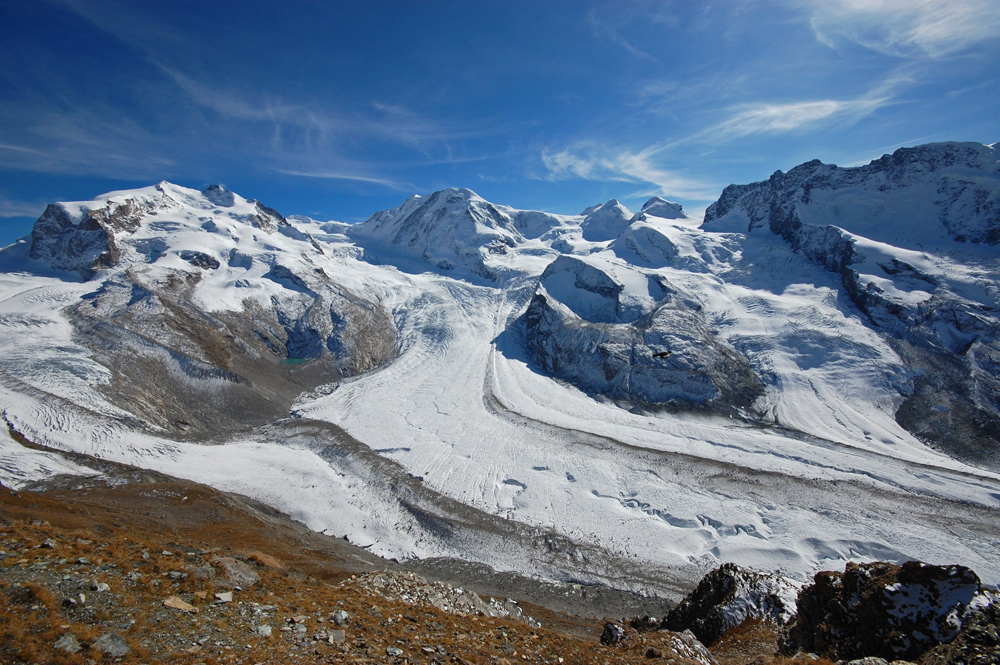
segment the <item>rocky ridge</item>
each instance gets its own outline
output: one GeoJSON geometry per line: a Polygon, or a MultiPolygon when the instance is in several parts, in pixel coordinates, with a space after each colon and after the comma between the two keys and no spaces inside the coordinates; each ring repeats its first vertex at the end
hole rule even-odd
{"type": "MultiPolygon", "coordinates": [[[[796,602],[797,586],[789,580],[778,575],[760,573],[742,568],[733,563],[727,563],[712,571],[701,580],[697,588],[693,591],[658,624],[660,628],[677,631],[690,630],[705,644],[713,644],[729,631],[750,620],[762,620],[780,626],[785,625],[796,613],[796,602]]],[[[639,621],[638,625],[649,625],[649,621],[639,621]]]]}
{"type": "Polygon", "coordinates": [[[589,257],[560,256],[543,271],[539,287],[522,318],[523,334],[530,357],[543,371],[585,389],[614,399],[658,408],[738,410],[749,408],[763,392],[763,385],[744,356],[714,335],[698,301],[659,275],[651,275],[589,257]]]}
{"type": "Polygon", "coordinates": [[[889,563],[848,564],[844,573],[822,572],[816,575],[813,584],[802,589],[797,600],[798,615],[789,625],[781,650],[787,653],[802,651],[814,652],[835,659],[850,660],[868,657],[912,660],[924,663],[996,663],[1000,657],[1000,635],[997,631],[997,615],[1000,608],[1000,594],[983,586],[974,571],[960,565],[936,566],[910,560],[901,566],[889,563]]]}

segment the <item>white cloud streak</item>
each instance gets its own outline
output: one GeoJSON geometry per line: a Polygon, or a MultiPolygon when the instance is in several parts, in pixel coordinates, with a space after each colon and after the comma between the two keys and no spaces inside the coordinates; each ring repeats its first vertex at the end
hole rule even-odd
{"type": "MultiPolygon", "coordinates": [[[[636,59],[658,62],[657,58],[645,51],[637,47],[624,37],[621,33],[611,22],[607,17],[598,15],[598,10],[595,5],[591,10],[588,16],[588,22],[595,37],[606,39],[617,46],[623,49],[636,59]]],[[[621,14],[621,8],[615,6],[615,14],[621,14]]]]}
{"type": "Polygon", "coordinates": [[[449,131],[403,107],[372,103],[371,107],[378,115],[349,115],[328,109],[319,110],[306,104],[292,104],[279,100],[251,100],[213,86],[204,84],[177,70],[157,63],[161,71],[197,105],[229,119],[274,124],[276,140],[282,136],[282,128],[292,128],[309,133],[316,142],[328,141],[340,137],[351,137],[355,139],[360,135],[398,142],[406,145],[418,147],[449,138],[468,138],[478,133],[449,131]]]}
{"type": "Polygon", "coordinates": [[[39,217],[47,205],[43,203],[34,203],[12,200],[0,195],[0,218],[29,217],[39,217]]]}
{"type": "Polygon", "coordinates": [[[958,52],[985,40],[997,40],[1000,35],[1000,4],[994,0],[808,0],[804,3],[811,15],[811,26],[818,40],[834,48],[844,41],[854,42],[881,53],[901,57],[924,57],[937,58],[958,52]]]}
{"type": "Polygon", "coordinates": [[[722,122],[707,130],[705,134],[719,138],[736,138],[753,134],[789,132],[810,127],[826,122],[842,121],[853,122],[887,104],[892,98],[886,97],[845,101],[837,100],[823,100],[780,103],[762,103],[741,105],[733,108],[731,116],[722,122]]]}
{"type": "Polygon", "coordinates": [[[132,119],[122,116],[112,107],[99,104],[76,104],[66,109],[58,109],[42,104],[1,102],[0,113],[6,123],[0,135],[7,134],[17,138],[0,143],[0,167],[48,173],[66,173],[96,175],[116,178],[159,177],[174,166],[173,161],[160,155],[167,151],[169,141],[145,129],[132,119]]]}
{"type": "Polygon", "coordinates": [[[735,105],[727,109],[728,117],[698,134],[694,139],[725,140],[751,135],[792,132],[837,123],[851,124],[894,102],[898,89],[910,82],[910,77],[901,69],[895,72],[868,92],[854,99],[840,100],[832,99],[802,100],[783,102],[760,102],[735,105]]]}
{"type": "Polygon", "coordinates": [[[661,149],[653,148],[637,152],[611,148],[591,142],[581,142],[561,150],[547,150],[542,152],[541,158],[548,171],[548,180],[559,180],[579,178],[586,180],[649,183],[655,185],[661,195],[698,200],[714,200],[717,196],[719,187],[715,184],[684,176],[657,163],[654,156],[661,149]]]}
{"type": "Polygon", "coordinates": [[[302,177],[321,179],[340,180],[370,184],[374,184],[405,192],[411,192],[418,189],[414,184],[406,182],[402,182],[375,176],[367,176],[356,173],[321,171],[303,171],[279,169],[277,172],[287,175],[302,177]]]}

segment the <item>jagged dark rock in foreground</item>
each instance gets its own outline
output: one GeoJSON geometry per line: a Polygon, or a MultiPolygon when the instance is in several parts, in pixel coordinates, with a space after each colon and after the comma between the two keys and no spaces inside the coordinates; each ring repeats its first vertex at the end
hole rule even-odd
{"type": "Polygon", "coordinates": [[[691,630],[702,643],[710,646],[728,631],[749,619],[763,619],[779,626],[788,621],[795,613],[794,600],[795,588],[786,580],[776,575],[759,573],[745,569],[733,563],[726,563],[706,575],[692,592],[661,621],[660,628],[675,631],[691,630]]]}
{"type": "Polygon", "coordinates": [[[890,660],[916,660],[933,649],[930,662],[1000,663],[1000,642],[997,638],[997,610],[1000,605],[998,594],[983,587],[977,574],[962,565],[937,566],[911,561],[900,566],[890,563],[848,564],[844,573],[823,572],[816,574],[814,583],[801,591],[797,600],[798,615],[790,626],[781,648],[786,655],[804,650],[836,660],[851,660],[871,656],[890,660]],[[949,660],[952,655],[962,659],[949,660]]]}

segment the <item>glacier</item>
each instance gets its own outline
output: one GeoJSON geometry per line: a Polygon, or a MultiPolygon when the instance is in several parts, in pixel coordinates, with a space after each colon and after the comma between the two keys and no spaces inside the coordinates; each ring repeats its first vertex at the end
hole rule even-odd
{"type": "Polygon", "coordinates": [[[851,561],[916,559],[970,566],[988,583],[1000,583],[1000,470],[985,427],[972,447],[949,446],[940,434],[966,410],[988,419],[996,411],[995,314],[1000,258],[994,234],[998,176],[995,148],[976,144],[933,144],[853,170],[811,163],[762,183],[728,188],[703,219],[688,217],[679,205],[656,196],[634,214],[614,199],[573,216],[516,210],[458,188],[416,197],[354,225],[281,214],[217,186],[200,192],[167,183],[49,207],[31,236],[0,252],[0,402],[11,435],[0,439],[0,482],[17,487],[52,477],[97,474],[58,453],[72,452],[148,468],[257,498],[321,532],[346,538],[388,558],[456,558],[543,579],[592,583],[675,600],[722,561],[781,573],[800,580],[851,561]]]}

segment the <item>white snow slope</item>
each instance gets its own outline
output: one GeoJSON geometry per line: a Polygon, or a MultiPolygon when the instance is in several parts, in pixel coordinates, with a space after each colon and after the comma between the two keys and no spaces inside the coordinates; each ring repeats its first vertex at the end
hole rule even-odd
{"type": "MultiPolygon", "coordinates": [[[[932,451],[899,426],[893,416],[908,377],[901,361],[842,296],[837,279],[798,255],[777,235],[707,232],[672,204],[651,206],[615,239],[592,242],[581,227],[586,218],[502,210],[501,225],[473,215],[435,246],[448,252],[446,259],[378,228],[344,234],[345,226],[295,217],[283,233],[256,234],[201,193],[163,183],[177,204],[155,217],[172,242],[158,258],[127,253],[132,264],[206,273],[195,294],[206,308],[234,308],[238,263],[217,271],[179,263],[179,248],[210,252],[284,253],[301,261],[314,239],[325,251],[308,254],[308,264],[393,313],[400,338],[400,356],[384,367],[300,396],[292,416],[334,423],[381,456],[390,458],[444,497],[515,523],[544,529],[603,551],[624,568],[664,572],[693,585],[703,572],[725,560],[802,579],[850,560],[910,560],[968,565],[988,583],[1000,583],[1000,477],[932,451]],[[562,253],[575,253],[621,286],[620,297],[632,307],[651,307],[650,277],[660,276],[698,305],[718,338],[743,354],[767,386],[754,419],[628,408],[543,375],[528,362],[513,322],[523,314],[546,266],[562,253]],[[461,246],[461,241],[484,236],[503,252],[461,246]]],[[[32,267],[23,244],[8,249],[0,279],[0,405],[9,424],[39,444],[146,467],[251,496],[285,511],[318,531],[339,535],[391,557],[455,556],[530,575],[610,583],[646,593],[667,594],[666,585],[543,565],[534,556],[467,544],[457,549],[367,481],[357,466],[319,453],[276,428],[207,445],[172,440],[108,403],[99,390],[109,373],[76,344],[63,310],[127,265],[99,271],[89,282],[69,281],[32,267]]],[[[57,473],[86,473],[73,465],[60,466],[6,437],[0,440],[0,482],[19,484],[57,473]]],[[[383,230],[420,206],[413,198],[399,210],[382,214],[383,230]]],[[[109,198],[138,195],[126,191],[65,207],[76,211],[103,206],[109,198]]],[[[450,190],[441,200],[483,201],[467,190],[450,190]]],[[[573,289],[564,284],[554,296],[573,306],[573,289]]],[[[257,286],[246,290],[261,299],[274,294],[257,286]]],[[[125,231],[115,238],[122,247],[133,241],[125,231]]]]}

